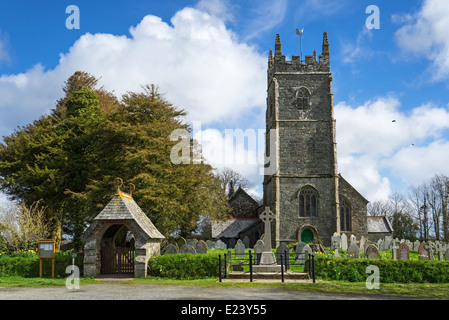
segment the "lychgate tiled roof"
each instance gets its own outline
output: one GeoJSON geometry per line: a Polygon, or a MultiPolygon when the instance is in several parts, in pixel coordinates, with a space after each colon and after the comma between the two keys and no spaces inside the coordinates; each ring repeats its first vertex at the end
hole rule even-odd
{"type": "MultiPolygon", "coordinates": [[[[150,238],[157,238],[161,239],[165,238],[157,229],[146,215],[129,194],[118,192],[112,199],[96,217],[91,225],[95,226],[98,222],[108,220],[134,220],[146,235],[150,238]]],[[[89,233],[89,227],[86,233],[89,233]]]]}

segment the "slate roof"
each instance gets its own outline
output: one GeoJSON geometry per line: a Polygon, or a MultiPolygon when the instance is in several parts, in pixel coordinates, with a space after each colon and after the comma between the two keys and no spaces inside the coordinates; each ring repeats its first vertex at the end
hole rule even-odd
{"type": "Polygon", "coordinates": [[[211,222],[212,228],[212,238],[239,238],[239,233],[244,230],[259,222],[261,220],[258,218],[249,218],[247,219],[228,219],[225,221],[220,220],[216,220],[211,222]]]}
{"type": "Polygon", "coordinates": [[[98,222],[106,220],[134,220],[146,235],[150,238],[157,238],[161,239],[165,238],[157,229],[146,215],[129,194],[122,192],[115,194],[115,195],[99,214],[95,217],[93,222],[89,228],[88,228],[82,238],[87,238],[88,234],[93,231],[98,222]]]}
{"type": "Polygon", "coordinates": [[[385,216],[368,216],[367,219],[368,233],[389,233],[393,232],[393,229],[390,224],[388,220],[385,216]]]}

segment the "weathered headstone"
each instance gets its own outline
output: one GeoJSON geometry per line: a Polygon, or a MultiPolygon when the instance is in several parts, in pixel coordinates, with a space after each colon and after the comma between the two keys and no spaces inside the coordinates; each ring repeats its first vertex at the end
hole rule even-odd
{"type": "Polygon", "coordinates": [[[379,259],[379,251],[376,245],[372,244],[370,244],[366,247],[365,254],[366,255],[364,255],[366,259],[379,259]]]}
{"type": "Polygon", "coordinates": [[[233,238],[231,238],[228,243],[228,248],[235,248],[236,240],[233,238]]]}
{"type": "Polygon", "coordinates": [[[348,257],[351,258],[356,259],[360,258],[359,248],[355,242],[352,242],[349,247],[347,251],[348,257]]]}
{"type": "Polygon", "coordinates": [[[301,255],[303,251],[304,246],[307,245],[303,242],[299,242],[296,246],[295,251],[295,256],[296,262],[297,260],[302,258],[301,255]]]}
{"type": "Polygon", "coordinates": [[[339,253],[340,246],[340,242],[339,240],[335,240],[332,242],[332,246],[334,251],[334,257],[339,258],[341,257],[339,253]]]}
{"type": "Polygon", "coordinates": [[[436,247],[436,251],[438,254],[438,260],[440,261],[444,261],[444,256],[443,258],[444,250],[443,244],[438,242],[436,247]]]}
{"type": "Polygon", "coordinates": [[[208,248],[206,242],[202,240],[199,240],[196,245],[195,248],[196,252],[199,254],[206,254],[208,248]]]}
{"type": "Polygon", "coordinates": [[[447,248],[445,252],[445,261],[449,261],[449,248],[447,248]]]}
{"type": "Polygon", "coordinates": [[[348,249],[348,240],[347,235],[343,233],[341,236],[341,249],[346,250],[348,249]]]}
{"type": "Polygon", "coordinates": [[[359,246],[359,251],[363,251],[365,250],[365,246],[366,240],[364,236],[361,236],[359,246]]]}
{"type": "Polygon", "coordinates": [[[276,250],[276,254],[277,264],[281,264],[281,255],[284,263],[285,264],[287,264],[287,269],[289,266],[289,249],[285,243],[283,242],[281,242],[277,248],[276,250]]]}
{"type": "Polygon", "coordinates": [[[413,251],[418,252],[419,246],[420,246],[420,242],[421,241],[417,240],[413,243],[413,251]]]}
{"type": "Polygon", "coordinates": [[[250,246],[250,240],[248,236],[244,236],[242,240],[242,241],[245,246],[245,248],[249,248],[250,246]]]}
{"type": "Polygon", "coordinates": [[[190,245],[186,244],[182,245],[179,252],[181,253],[185,253],[196,254],[196,252],[195,248],[190,245]]]}
{"type": "Polygon", "coordinates": [[[418,250],[419,259],[422,260],[429,260],[429,253],[427,249],[427,244],[426,242],[422,242],[419,247],[418,250]]]}
{"type": "Polygon", "coordinates": [[[236,243],[234,248],[235,250],[235,257],[238,258],[245,258],[245,246],[242,241],[243,240],[238,239],[237,243],[236,243]]]}
{"type": "Polygon", "coordinates": [[[400,243],[399,246],[398,250],[399,260],[409,260],[409,250],[410,252],[408,245],[404,242],[402,243],[400,243]]]}
{"type": "Polygon", "coordinates": [[[260,259],[261,255],[264,250],[265,246],[263,241],[262,240],[258,240],[255,245],[254,247],[255,259],[255,263],[257,266],[260,262],[260,259]]]}
{"type": "Polygon", "coordinates": [[[164,254],[174,254],[178,253],[178,248],[173,244],[169,244],[164,250],[164,254]]]}
{"type": "Polygon", "coordinates": [[[398,260],[398,253],[399,245],[399,241],[400,240],[397,239],[393,240],[392,251],[392,259],[394,260],[398,260]]]}
{"type": "Polygon", "coordinates": [[[429,258],[429,260],[434,260],[435,244],[434,242],[428,242],[427,247],[426,249],[428,250],[429,258]]]}
{"type": "Polygon", "coordinates": [[[215,242],[210,240],[208,240],[207,239],[206,244],[208,248],[209,249],[213,249],[215,246],[215,242]]]}
{"type": "Polygon", "coordinates": [[[218,249],[226,250],[227,248],[226,244],[219,239],[219,241],[218,239],[215,243],[215,247],[218,249]]]}

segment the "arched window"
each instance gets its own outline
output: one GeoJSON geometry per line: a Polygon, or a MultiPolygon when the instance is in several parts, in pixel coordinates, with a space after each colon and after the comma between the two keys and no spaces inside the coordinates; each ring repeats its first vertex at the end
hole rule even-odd
{"type": "Polygon", "coordinates": [[[318,195],[315,189],[311,187],[306,187],[302,188],[299,194],[299,216],[302,217],[317,217],[318,215],[318,195]]]}
{"type": "Polygon", "coordinates": [[[304,109],[309,108],[310,104],[310,92],[305,87],[301,87],[296,93],[296,103],[298,108],[300,109],[304,109]]]}
{"type": "Polygon", "coordinates": [[[347,199],[340,197],[340,230],[343,231],[351,231],[351,210],[349,201],[347,199]]]}

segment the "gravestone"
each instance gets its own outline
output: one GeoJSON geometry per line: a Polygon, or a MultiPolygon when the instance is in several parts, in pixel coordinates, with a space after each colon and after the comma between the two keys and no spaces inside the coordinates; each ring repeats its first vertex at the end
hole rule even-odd
{"type": "Polygon", "coordinates": [[[296,261],[301,258],[301,254],[302,254],[304,246],[307,245],[303,242],[299,242],[296,246],[295,251],[295,255],[296,253],[295,257],[296,261]]]}
{"type": "Polygon", "coordinates": [[[339,258],[341,257],[339,253],[340,246],[340,242],[339,240],[335,240],[332,242],[332,246],[334,250],[334,257],[339,258]]]}
{"type": "Polygon", "coordinates": [[[447,248],[445,252],[445,261],[449,261],[449,248],[447,248]]]}
{"type": "Polygon", "coordinates": [[[384,241],[383,239],[379,239],[377,242],[377,246],[379,251],[384,251],[384,241]]]}
{"type": "Polygon", "coordinates": [[[260,263],[260,259],[263,251],[264,251],[265,246],[263,241],[258,239],[254,247],[255,259],[255,265],[257,265],[260,263]]]}
{"type": "Polygon", "coordinates": [[[392,244],[393,239],[392,236],[386,236],[384,240],[384,250],[391,250],[392,244]]]}
{"type": "Polygon", "coordinates": [[[428,251],[429,260],[434,260],[435,244],[435,243],[429,241],[426,247],[426,248],[428,251]]]}
{"type": "Polygon", "coordinates": [[[348,257],[351,258],[356,259],[360,258],[359,248],[355,242],[352,242],[349,247],[347,251],[348,257]]]}
{"type": "MultiPolygon", "coordinates": [[[[277,266],[275,256],[271,249],[271,223],[275,217],[274,213],[270,211],[270,207],[266,206],[264,211],[260,214],[260,218],[264,224],[264,241],[265,247],[261,257],[260,264],[263,265],[270,265],[277,266]]],[[[276,267],[272,270],[277,269],[276,267]]]]}
{"type": "Polygon", "coordinates": [[[187,244],[193,247],[194,249],[198,241],[197,239],[186,239],[186,244],[187,244]]]}
{"type": "Polygon", "coordinates": [[[206,254],[208,248],[206,242],[202,240],[199,240],[196,245],[195,248],[196,252],[199,254],[206,254]]]}
{"type": "Polygon", "coordinates": [[[347,235],[343,233],[341,236],[341,249],[346,250],[348,249],[348,240],[347,235]]]}
{"type": "Polygon", "coordinates": [[[235,257],[238,258],[245,258],[245,246],[242,241],[242,240],[239,239],[235,245],[235,257]]]}
{"type": "Polygon", "coordinates": [[[303,253],[301,256],[299,261],[303,264],[304,264],[304,271],[307,272],[309,271],[308,265],[309,254],[313,254],[313,252],[312,248],[308,245],[307,244],[303,247],[302,252],[303,253]]]}
{"type": "Polygon", "coordinates": [[[249,237],[245,235],[243,239],[242,240],[242,241],[245,246],[245,248],[249,248],[250,246],[250,242],[249,237]]]}
{"type": "Polygon", "coordinates": [[[211,241],[212,240],[208,240],[207,239],[206,244],[208,248],[209,249],[213,249],[215,246],[215,242],[211,241]]]}
{"type": "Polygon", "coordinates": [[[444,251],[443,244],[438,242],[436,249],[436,250],[438,254],[438,260],[440,261],[444,261],[444,256],[443,258],[444,251]]]}
{"type": "Polygon", "coordinates": [[[417,240],[413,243],[413,250],[414,252],[418,252],[419,246],[420,246],[420,242],[421,241],[417,240]]]}
{"type": "Polygon", "coordinates": [[[399,241],[400,240],[396,239],[393,241],[392,250],[392,259],[394,260],[398,260],[398,253],[399,245],[399,241]]]}
{"type": "Polygon", "coordinates": [[[426,242],[422,242],[418,248],[419,260],[429,260],[429,253],[427,249],[427,244],[426,242]]]}
{"type": "Polygon", "coordinates": [[[408,245],[404,242],[402,243],[400,243],[399,246],[398,250],[399,260],[409,260],[409,250],[410,252],[408,245]]]}
{"type": "Polygon", "coordinates": [[[226,244],[219,239],[219,241],[218,239],[215,243],[215,247],[218,249],[221,249],[226,250],[227,248],[226,244]]]}
{"type": "Polygon", "coordinates": [[[359,245],[359,249],[360,251],[364,251],[365,249],[366,240],[364,236],[361,236],[359,245]]]}
{"type": "Polygon", "coordinates": [[[174,254],[178,253],[178,248],[173,244],[169,244],[164,250],[164,254],[174,254]]]}
{"type": "Polygon", "coordinates": [[[196,252],[195,248],[190,245],[186,244],[182,245],[179,252],[181,253],[185,253],[196,254],[196,252]]]}
{"type": "Polygon", "coordinates": [[[370,244],[366,247],[365,254],[365,258],[370,259],[379,259],[379,251],[376,245],[372,244],[370,244]]]}
{"type": "Polygon", "coordinates": [[[277,248],[276,250],[276,254],[277,264],[281,265],[281,255],[283,260],[283,261],[287,266],[288,269],[289,267],[289,249],[285,243],[283,242],[281,242],[277,248]]]}
{"type": "Polygon", "coordinates": [[[233,238],[231,238],[228,243],[228,248],[235,248],[236,240],[233,238]]]}

